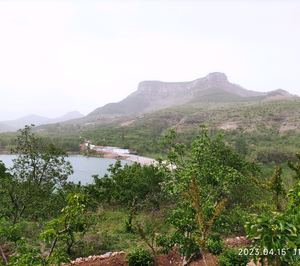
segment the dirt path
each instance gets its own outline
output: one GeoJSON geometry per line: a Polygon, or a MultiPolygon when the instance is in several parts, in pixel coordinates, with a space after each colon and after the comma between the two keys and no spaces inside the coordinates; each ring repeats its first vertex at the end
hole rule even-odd
{"type": "Polygon", "coordinates": [[[155,160],[155,159],[147,157],[140,156],[136,155],[132,155],[126,154],[127,155],[122,155],[122,159],[125,160],[132,162],[136,162],[141,164],[142,165],[146,165],[155,164],[156,166],[157,162],[155,160]]]}

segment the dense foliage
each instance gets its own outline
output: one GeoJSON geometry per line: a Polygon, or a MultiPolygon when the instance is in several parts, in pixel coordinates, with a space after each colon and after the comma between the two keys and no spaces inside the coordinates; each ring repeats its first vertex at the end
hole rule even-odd
{"type": "MultiPolygon", "coordinates": [[[[256,163],[248,160],[249,149],[244,149],[248,139],[248,132],[244,137],[240,136],[235,147],[225,144],[229,137],[219,132],[208,130],[204,125],[200,125],[200,131],[191,131],[195,136],[192,140],[192,135],[178,133],[174,130],[165,131],[162,125],[153,128],[153,136],[160,135],[160,150],[166,161],[159,157],[156,165],[141,165],[137,163],[122,168],[119,160],[108,168],[109,174],[102,177],[94,176],[94,183],[84,186],[67,181],[68,175],[72,173],[72,166],[65,161],[66,153],[63,149],[38,137],[31,127],[27,127],[19,132],[14,143],[14,151],[18,156],[12,168],[8,169],[0,162],[0,252],[10,242],[12,258],[2,258],[9,265],[50,265],[54,263],[60,264],[80,256],[86,256],[124,249],[132,255],[127,256],[131,263],[149,263],[150,255],[142,250],[151,249],[153,262],[157,266],[157,247],[161,247],[160,251],[166,253],[178,245],[176,250],[182,257],[183,265],[188,265],[198,254],[202,255],[205,264],[206,252],[220,254],[220,265],[245,265],[252,257],[255,261],[260,257],[276,265],[292,265],[299,262],[300,241],[299,208],[300,199],[299,168],[300,153],[292,158],[288,156],[284,158],[289,160],[285,169],[275,164],[271,174],[256,163]],[[236,251],[224,248],[223,239],[230,235],[246,235],[250,238],[257,237],[251,249],[255,251],[239,256],[236,251]],[[291,174],[288,187],[284,185],[286,168],[291,174]],[[184,136],[191,140],[187,146],[183,140],[184,136]]],[[[119,128],[119,141],[127,141],[126,137],[130,130],[119,128]]],[[[97,135],[98,141],[110,139],[109,128],[105,126],[108,135],[97,135]]],[[[144,139],[152,141],[147,130],[140,129],[140,133],[145,132],[144,139]]],[[[91,137],[96,132],[92,130],[84,133],[91,137]]],[[[111,125],[111,130],[117,129],[111,125]]]]}

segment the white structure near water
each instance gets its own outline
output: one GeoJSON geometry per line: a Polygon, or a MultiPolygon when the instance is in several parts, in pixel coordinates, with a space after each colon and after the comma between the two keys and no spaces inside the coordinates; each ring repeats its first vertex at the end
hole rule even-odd
{"type": "Polygon", "coordinates": [[[115,147],[107,147],[103,148],[96,148],[97,151],[104,152],[119,154],[128,154],[130,153],[129,149],[122,149],[115,147]]]}

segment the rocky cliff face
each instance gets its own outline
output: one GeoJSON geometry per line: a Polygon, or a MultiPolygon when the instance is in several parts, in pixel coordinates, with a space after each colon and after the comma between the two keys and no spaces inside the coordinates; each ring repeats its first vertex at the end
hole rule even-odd
{"type": "Polygon", "coordinates": [[[160,93],[185,91],[190,89],[193,88],[201,86],[204,87],[208,87],[213,83],[229,83],[227,77],[224,73],[217,72],[215,73],[211,73],[206,76],[206,77],[194,80],[195,81],[187,82],[173,82],[151,81],[144,81],[139,83],[137,91],[140,92],[145,92],[160,93]]]}
{"type": "Polygon", "coordinates": [[[205,77],[197,79],[193,81],[187,82],[172,82],[150,81],[144,81],[139,83],[138,88],[136,92],[131,95],[141,92],[155,93],[180,92],[184,92],[186,93],[191,90],[195,90],[199,91],[208,89],[212,87],[222,89],[230,93],[234,93],[243,97],[260,96],[264,93],[247,90],[235,84],[229,82],[227,77],[224,73],[216,72],[209,74],[205,77]]]}
{"type": "Polygon", "coordinates": [[[218,98],[218,103],[224,99],[224,102],[233,101],[247,101],[246,97],[267,97],[266,93],[257,92],[245,89],[238,85],[229,82],[227,77],[224,73],[216,72],[209,74],[205,77],[188,82],[173,82],[151,81],[143,81],[139,83],[136,91],[123,100],[118,103],[106,105],[98,108],[88,115],[107,114],[127,114],[147,112],[164,108],[183,104],[191,102],[203,101],[214,102],[214,99],[218,98]],[[204,98],[199,100],[204,94],[204,98]]]}

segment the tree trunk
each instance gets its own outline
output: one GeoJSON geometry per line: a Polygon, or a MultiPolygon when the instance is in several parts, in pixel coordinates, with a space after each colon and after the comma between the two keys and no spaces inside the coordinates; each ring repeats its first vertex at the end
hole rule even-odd
{"type": "Polygon", "coordinates": [[[3,250],[0,244],[0,248],[4,262],[7,264],[7,260],[3,250]]]}
{"type": "Polygon", "coordinates": [[[158,266],[158,259],[155,251],[153,247],[151,247],[152,252],[154,257],[154,266],[158,266]]]}
{"type": "Polygon", "coordinates": [[[24,204],[21,212],[20,211],[19,217],[21,217],[23,212],[25,209],[26,208],[24,204]]]}
{"type": "Polygon", "coordinates": [[[132,203],[129,217],[128,226],[129,231],[132,231],[132,222],[134,214],[135,205],[136,201],[136,199],[135,197],[132,203]]]}
{"type": "Polygon", "coordinates": [[[16,209],[13,222],[13,226],[15,226],[17,220],[18,212],[19,205],[14,204],[16,205],[16,209]]]}
{"type": "Polygon", "coordinates": [[[68,244],[67,251],[67,253],[70,257],[71,253],[71,247],[73,246],[74,242],[74,241],[71,237],[71,242],[72,243],[68,244]]]}
{"type": "MultiPolygon", "coordinates": [[[[183,262],[182,266],[185,266],[189,264],[192,260],[195,254],[195,253],[191,255],[192,256],[188,256],[187,254],[183,256],[182,257],[183,262]]],[[[191,237],[191,233],[188,231],[185,232],[185,237],[188,238],[190,238],[191,237]]]]}
{"type": "Polygon", "coordinates": [[[182,266],[184,266],[188,265],[192,262],[193,258],[196,254],[197,253],[193,253],[191,256],[185,255],[182,257],[183,262],[182,266]]]}
{"type": "Polygon", "coordinates": [[[183,263],[182,265],[184,266],[188,265],[188,262],[187,255],[185,255],[182,257],[183,263]]]}
{"type": "Polygon", "coordinates": [[[208,266],[206,261],[205,254],[204,249],[203,251],[203,247],[201,244],[200,249],[201,253],[205,266],[208,266]]]}

